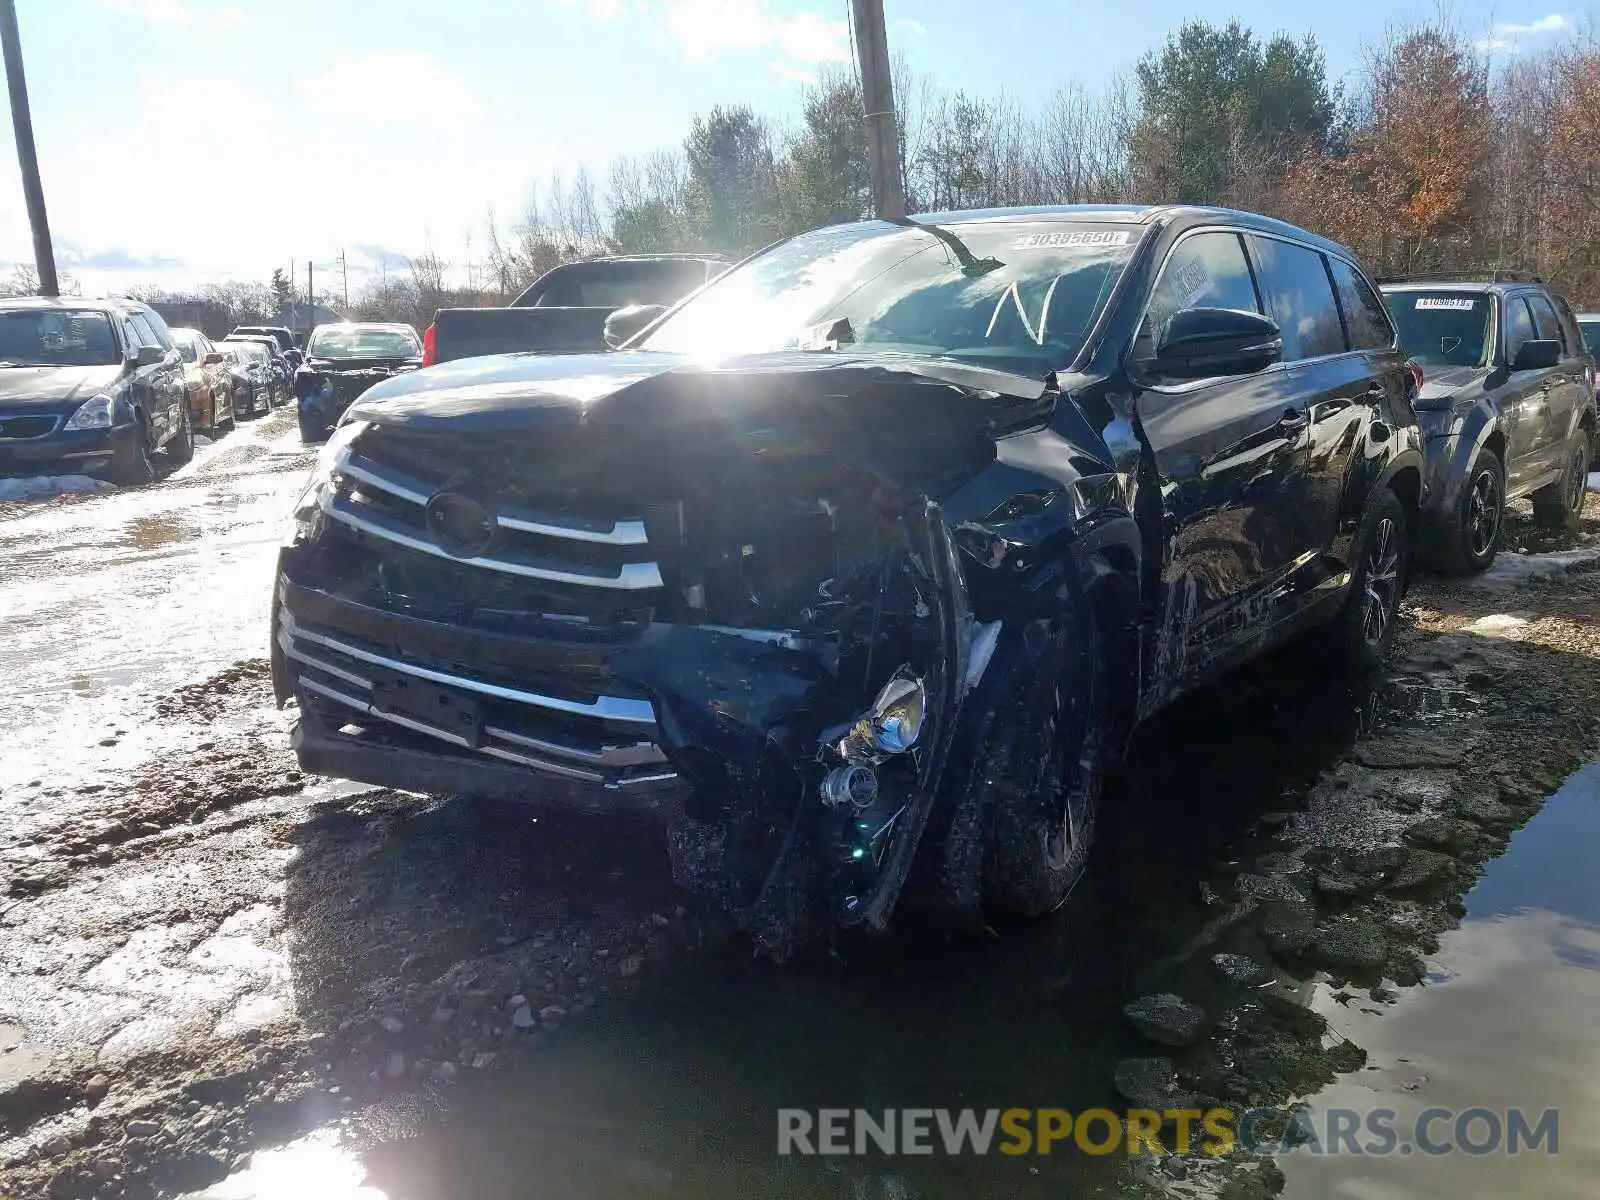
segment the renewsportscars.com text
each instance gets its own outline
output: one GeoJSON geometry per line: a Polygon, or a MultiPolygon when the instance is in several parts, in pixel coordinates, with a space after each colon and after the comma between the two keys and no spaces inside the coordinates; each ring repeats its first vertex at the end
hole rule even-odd
{"type": "Polygon", "coordinates": [[[1240,1148],[1260,1156],[1278,1156],[1296,1151],[1332,1155],[1484,1155],[1558,1152],[1559,1112],[1477,1107],[1459,1110],[1430,1107],[1404,1123],[1395,1109],[1164,1109],[1131,1109],[1120,1113],[1100,1107],[1075,1113],[1064,1109],[778,1109],[777,1146],[779,1155],[1022,1155],[1074,1151],[1092,1155],[1196,1153],[1220,1157],[1240,1148]]]}

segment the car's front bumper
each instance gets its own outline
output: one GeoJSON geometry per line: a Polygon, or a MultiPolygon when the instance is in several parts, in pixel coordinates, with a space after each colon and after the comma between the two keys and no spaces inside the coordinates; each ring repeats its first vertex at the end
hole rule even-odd
{"type": "Polygon", "coordinates": [[[119,453],[128,451],[139,432],[134,424],[105,429],[58,431],[42,437],[0,441],[0,476],[17,476],[90,473],[104,468],[119,453]]]}

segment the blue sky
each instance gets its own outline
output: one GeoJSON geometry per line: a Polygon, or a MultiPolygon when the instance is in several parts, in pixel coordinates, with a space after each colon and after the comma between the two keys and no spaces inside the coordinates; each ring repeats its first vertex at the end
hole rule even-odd
{"type": "MultiPolygon", "coordinates": [[[[224,278],[257,278],[310,257],[329,272],[342,247],[352,263],[352,288],[381,262],[428,248],[458,262],[481,245],[486,211],[513,222],[533,184],[584,164],[601,179],[611,158],[677,144],[693,114],[718,103],[747,103],[781,120],[795,113],[802,80],[833,62],[849,61],[845,0],[161,0],[17,0],[52,231],[72,271],[93,291],[153,282],[177,287],[224,278]]],[[[1337,77],[1353,67],[1361,46],[1390,24],[1431,10],[1400,0],[1294,6],[1257,0],[1201,8],[1191,0],[1127,0],[1103,7],[1042,0],[885,0],[892,43],[915,67],[950,87],[1029,100],[1070,79],[1094,86],[1134,61],[1186,18],[1239,18],[1259,32],[1316,33],[1337,77]]],[[[1456,0],[1455,20],[1502,56],[1535,49],[1588,24],[1588,11],[1543,0],[1456,0]]],[[[0,138],[0,269],[31,254],[21,190],[7,133],[0,138]]]]}

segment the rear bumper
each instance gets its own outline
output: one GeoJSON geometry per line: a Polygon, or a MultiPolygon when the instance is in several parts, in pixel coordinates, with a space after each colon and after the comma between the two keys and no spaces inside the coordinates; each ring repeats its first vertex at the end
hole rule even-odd
{"type": "Polygon", "coordinates": [[[111,429],[81,430],[54,433],[41,438],[0,442],[0,476],[19,476],[49,474],[71,474],[89,472],[102,468],[121,450],[127,449],[138,432],[132,424],[111,429]]]}

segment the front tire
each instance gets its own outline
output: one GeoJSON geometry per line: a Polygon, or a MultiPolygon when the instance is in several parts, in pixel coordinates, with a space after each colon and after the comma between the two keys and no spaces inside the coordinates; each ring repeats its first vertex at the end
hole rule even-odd
{"type": "Polygon", "coordinates": [[[1094,619],[1086,604],[1052,628],[1041,621],[1002,641],[989,668],[988,710],[984,714],[973,778],[983,809],[992,813],[984,873],[985,907],[998,915],[1036,918],[1060,908],[1086,870],[1093,839],[1098,803],[1108,769],[1108,682],[1094,619]]]}
{"type": "Polygon", "coordinates": [[[1354,565],[1346,600],[1330,630],[1334,650],[1343,664],[1357,672],[1369,672],[1381,666],[1393,640],[1409,566],[1407,514],[1396,493],[1385,488],[1375,497],[1362,522],[1355,541],[1354,565]]]}
{"type": "Polygon", "coordinates": [[[1584,505],[1587,481],[1587,471],[1590,453],[1588,432],[1580,427],[1568,448],[1562,473],[1557,480],[1536,492],[1531,497],[1535,521],[1544,528],[1574,531],[1577,529],[1584,505]]]}
{"type": "Polygon", "coordinates": [[[187,405],[181,409],[180,427],[167,442],[165,452],[168,461],[174,465],[181,466],[192,460],[195,447],[193,426],[187,405]]]}
{"type": "Polygon", "coordinates": [[[148,430],[141,418],[136,422],[125,445],[117,449],[106,472],[107,478],[112,482],[121,486],[140,486],[152,482],[155,476],[154,467],[149,446],[148,430]]]}
{"type": "Polygon", "coordinates": [[[1440,567],[1451,573],[1469,575],[1481,573],[1491,565],[1497,556],[1504,511],[1505,475],[1500,459],[1490,449],[1482,449],[1474,460],[1446,545],[1441,548],[1440,567]]]}

